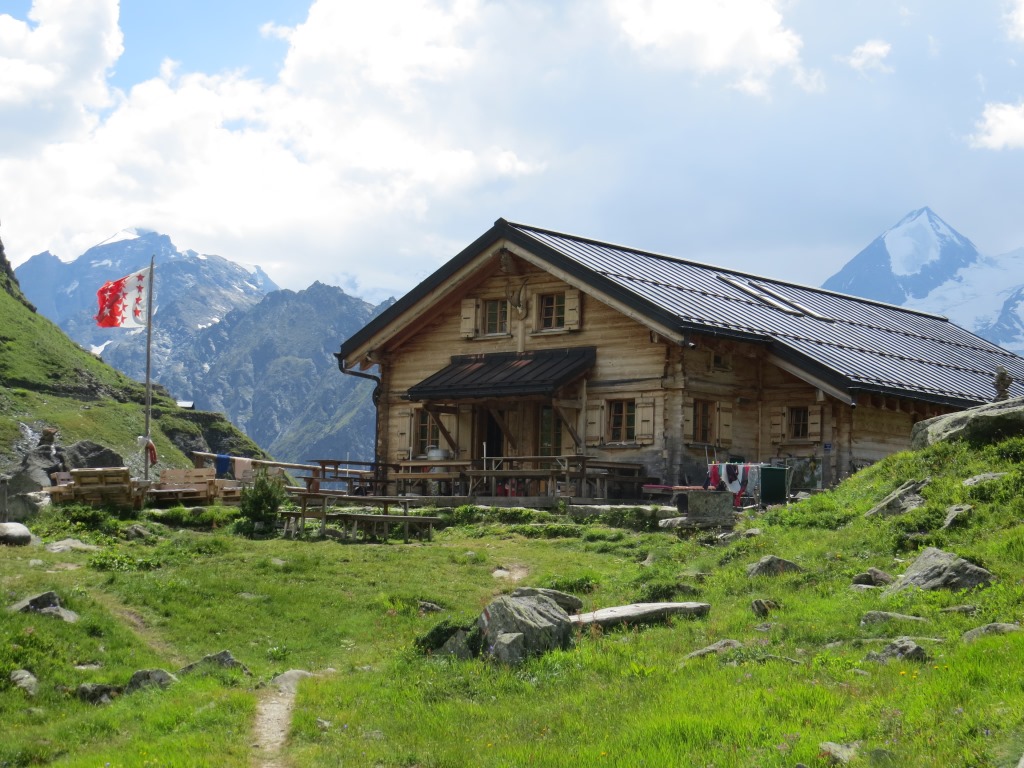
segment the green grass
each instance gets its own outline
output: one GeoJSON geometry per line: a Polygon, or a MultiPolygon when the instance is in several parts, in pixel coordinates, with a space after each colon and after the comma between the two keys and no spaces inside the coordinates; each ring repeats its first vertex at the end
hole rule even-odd
{"type": "MultiPolygon", "coordinates": [[[[820,742],[862,742],[855,765],[871,766],[870,750],[885,750],[898,766],[1014,766],[1024,750],[1024,684],[1019,673],[1024,633],[961,643],[962,632],[991,621],[1012,622],[1024,619],[1024,526],[1021,515],[1024,445],[1010,441],[990,449],[951,445],[895,456],[855,476],[833,493],[745,520],[740,528],[761,527],[762,535],[717,546],[646,529],[634,512],[601,521],[570,521],[542,512],[460,508],[431,544],[342,544],[332,540],[249,539],[232,534],[230,516],[211,511],[209,529],[177,529],[151,519],[144,521],[160,538],[128,543],[118,532],[131,521],[77,513],[77,522],[52,517],[37,526],[50,539],[75,531],[104,546],[102,553],[49,554],[39,548],[6,551],[0,561],[0,586],[8,603],[52,587],[83,620],[69,625],[42,616],[10,615],[0,625],[0,765],[196,765],[248,765],[258,682],[292,667],[321,673],[301,685],[284,760],[291,766],[668,766],[820,766],[820,742]],[[527,573],[521,584],[562,588],[583,598],[586,610],[649,599],[702,600],[713,606],[707,618],[579,636],[571,648],[533,659],[518,668],[424,656],[414,643],[441,621],[470,622],[493,597],[515,585],[492,575],[496,569],[527,573]],[[953,551],[994,571],[997,584],[970,594],[904,592],[890,599],[849,589],[853,575],[874,566],[898,575],[924,542],[953,551]],[[253,679],[234,673],[189,677],[166,691],[138,694],[97,709],[64,692],[86,681],[124,683],[135,669],[159,665],[169,670],[226,648],[255,673],[253,679]],[[864,519],[863,514],[905,479],[931,476],[924,508],[902,518],[864,519]],[[865,656],[900,634],[914,634],[932,657],[926,664],[866,662],[865,656]],[[744,568],[767,553],[795,560],[805,571],[776,578],[748,579],[744,568]],[[11,668],[30,667],[41,679],[40,695],[31,702],[5,682],[11,668]],[[928,625],[859,625],[868,610],[896,611],[926,617],[928,625]],[[973,503],[973,514],[962,528],[939,531],[946,505],[973,503]],[[686,654],[727,637],[744,646],[720,657],[685,660],[686,654]],[[962,479],[993,468],[1010,473],[1000,481],[964,489],[962,479]],[[755,617],[749,605],[757,597],[779,604],[767,619],[755,617]],[[941,610],[963,602],[978,606],[974,617],[941,610]],[[442,613],[420,615],[421,599],[441,605],[442,613]],[[75,664],[91,662],[100,669],[75,670],[75,664]]],[[[165,516],[164,522],[186,523],[183,510],[165,516]]]]}

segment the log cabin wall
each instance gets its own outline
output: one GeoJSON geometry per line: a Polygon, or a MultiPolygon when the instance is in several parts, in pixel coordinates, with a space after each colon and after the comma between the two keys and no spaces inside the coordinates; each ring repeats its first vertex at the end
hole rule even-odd
{"type": "MultiPolygon", "coordinates": [[[[518,352],[585,346],[597,347],[596,363],[581,382],[561,395],[578,406],[568,411],[587,454],[608,460],[642,462],[649,476],[670,484],[702,484],[708,461],[795,462],[805,470],[807,487],[832,485],[861,467],[908,447],[913,421],[947,411],[905,400],[865,397],[855,409],[768,362],[761,345],[694,334],[690,348],[662,338],[646,326],[518,258],[494,256],[486,274],[466,284],[467,291],[424,314],[416,331],[391,348],[378,350],[382,374],[378,438],[379,457],[393,462],[421,454],[424,447],[419,404],[402,399],[409,388],[446,366],[454,355],[518,352]],[[575,313],[565,329],[542,330],[538,318],[539,296],[564,292],[575,313]],[[479,334],[480,314],[487,299],[509,302],[507,333],[479,334]],[[636,423],[630,440],[611,434],[610,412],[631,402],[636,423]]],[[[439,418],[456,443],[454,453],[461,459],[479,458],[485,438],[480,409],[496,408],[516,438],[514,445],[487,446],[488,455],[530,455],[538,452],[539,408],[550,401],[543,398],[509,398],[496,403],[466,402],[444,404],[439,418]]],[[[574,452],[575,446],[563,432],[562,452],[574,452]]]]}

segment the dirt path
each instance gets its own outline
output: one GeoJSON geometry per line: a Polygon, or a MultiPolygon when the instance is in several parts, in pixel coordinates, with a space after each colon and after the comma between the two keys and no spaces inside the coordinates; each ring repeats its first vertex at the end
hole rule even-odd
{"type": "Polygon", "coordinates": [[[259,696],[256,716],[253,727],[253,735],[254,765],[258,768],[285,768],[286,764],[280,754],[282,748],[285,744],[290,728],[292,711],[298,684],[301,679],[312,676],[311,673],[300,670],[291,670],[274,678],[259,696]]]}

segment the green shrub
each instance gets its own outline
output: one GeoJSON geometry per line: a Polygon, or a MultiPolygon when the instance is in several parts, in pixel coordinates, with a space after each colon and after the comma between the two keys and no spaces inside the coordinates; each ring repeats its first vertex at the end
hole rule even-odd
{"type": "Polygon", "coordinates": [[[242,517],[253,524],[269,524],[276,521],[279,508],[286,501],[287,495],[283,479],[276,477],[271,477],[264,471],[255,473],[252,485],[244,488],[241,493],[239,510],[242,517]]]}
{"type": "Polygon", "coordinates": [[[623,528],[635,531],[650,532],[659,530],[658,523],[658,517],[646,509],[638,507],[614,509],[600,515],[600,521],[609,527],[618,528],[623,528]]]}
{"type": "Polygon", "coordinates": [[[457,526],[474,524],[482,520],[484,516],[484,510],[474,505],[468,504],[457,507],[450,512],[447,516],[449,524],[457,526]]]}
{"type": "Polygon", "coordinates": [[[598,579],[595,575],[588,573],[575,576],[554,576],[547,580],[544,585],[547,588],[574,594],[590,594],[598,585],[598,579]]]}
{"type": "Polygon", "coordinates": [[[546,523],[539,524],[509,525],[509,531],[523,536],[527,538],[580,538],[584,530],[583,526],[569,523],[546,523]]]}
{"type": "Polygon", "coordinates": [[[215,529],[229,525],[237,519],[240,513],[240,509],[227,507],[200,507],[188,508],[181,506],[177,506],[164,510],[152,510],[147,514],[151,519],[170,526],[183,528],[200,529],[215,529]]]}

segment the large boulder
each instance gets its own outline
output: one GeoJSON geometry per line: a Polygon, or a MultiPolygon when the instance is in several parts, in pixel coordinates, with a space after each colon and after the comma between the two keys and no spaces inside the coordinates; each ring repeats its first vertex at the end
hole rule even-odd
{"type": "Polygon", "coordinates": [[[1024,435],[1024,397],[988,404],[955,413],[944,415],[916,423],[912,429],[911,446],[914,450],[921,449],[937,442],[956,439],[962,439],[976,445],[993,443],[1011,437],[1024,435]]]}
{"type": "Polygon", "coordinates": [[[792,572],[801,572],[803,569],[797,563],[772,555],[766,555],[757,562],[747,566],[746,572],[748,576],[752,578],[760,576],[776,576],[792,572]]]}
{"type": "Polygon", "coordinates": [[[572,626],[567,612],[551,598],[541,594],[518,596],[502,596],[493,601],[480,615],[477,622],[483,636],[483,647],[489,649],[494,648],[501,635],[521,633],[523,637],[523,651],[525,656],[536,655],[552,650],[568,647],[571,638],[572,626]]]}
{"type": "Polygon", "coordinates": [[[866,518],[877,515],[887,517],[906,513],[925,504],[924,498],[920,495],[920,491],[930,483],[930,477],[923,480],[911,480],[906,482],[887,496],[873,508],[864,514],[866,518]]]}
{"type": "Polygon", "coordinates": [[[64,463],[68,470],[82,468],[125,467],[125,460],[121,455],[106,447],[88,440],[82,440],[65,449],[64,454],[64,463]]]}
{"type": "Polygon", "coordinates": [[[30,544],[32,539],[30,530],[23,524],[16,522],[8,522],[6,523],[0,523],[0,546],[24,546],[30,544]]]}
{"type": "Polygon", "coordinates": [[[552,589],[528,587],[520,587],[511,593],[511,597],[527,597],[537,595],[542,595],[550,598],[556,602],[566,613],[571,614],[578,613],[583,606],[583,601],[574,595],[552,589]]]}
{"type": "Polygon", "coordinates": [[[933,547],[927,547],[908,568],[901,577],[886,589],[884,594],[889,595],[915,586],[923,590],[947,589],[952,590],[969,589],[980,586],[988,586],[993,581],[993,574],[987,570],[971,563],[953,553],[943,551],[933,547]]]}
{"type": "Polygon", "coordinates": [[[15,495],[37,491],[44,487],[48,487],[53,484],[50,475],[63,469],[60,451],[52,445],[40,445],[25,454],[18,468],[10,477],[8,490],[9,494],[15,495]]]}

